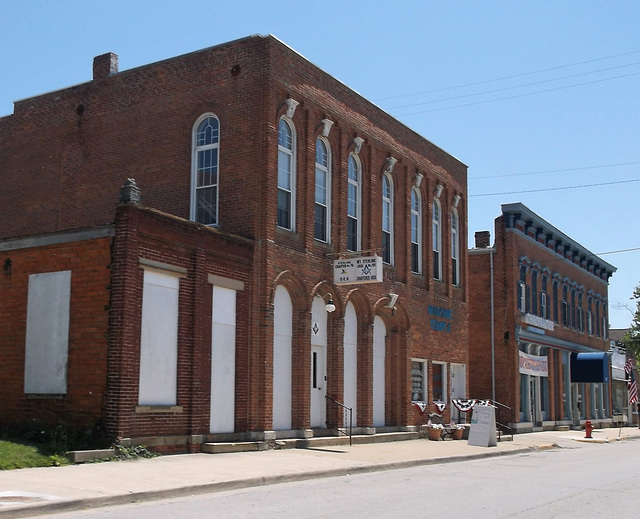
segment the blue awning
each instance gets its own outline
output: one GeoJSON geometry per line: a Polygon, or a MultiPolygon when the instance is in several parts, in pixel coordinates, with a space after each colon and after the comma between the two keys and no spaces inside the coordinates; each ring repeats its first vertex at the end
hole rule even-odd
{"type": "Polygon", "coordinates": [[[582,383],[609,383],[610,364],[609,355],[605,352],[598,352],[596,353],[572,353],[570,358],[571,382],[582,383]]]}

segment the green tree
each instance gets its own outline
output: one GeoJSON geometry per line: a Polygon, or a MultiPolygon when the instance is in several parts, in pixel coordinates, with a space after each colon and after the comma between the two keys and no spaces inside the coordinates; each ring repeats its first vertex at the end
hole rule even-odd
{"type": "Polygon", "coordinates": [[[626,347],[628,353],[633,355],[636,359],[636,363],[640,358],[640,284],[634,290],[632,299],[636,301],[636,308],[629,331],[625,334],[622,340],[626,347]]]}

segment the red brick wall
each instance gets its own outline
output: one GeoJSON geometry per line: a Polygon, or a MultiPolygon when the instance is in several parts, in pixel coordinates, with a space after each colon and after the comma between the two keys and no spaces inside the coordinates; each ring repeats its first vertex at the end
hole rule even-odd
{"type": "Polygon", "coordinates": [[[116,435],[151,434],[166,422],[168,434],[203,430],[206,408],[202,388],[206,367],[207,321],[210,295],[202,282],[208,272],[246,279],[250,289],[240,295],[241,315],[238,364],[237,429],[270,430],[272,421],[273,292],[283,275],[290,280],[296,322],[294,351],[302,376],[295,379],[293,410],[295,427],[309,426],[309,316],[311,300],[323,282],[340,309],[330,316],[329,393],[341,395],[341,319],[348,300],[356,301],[360,323],[360,424],[371,424],[371,325],[377,312],[387,322],[387,423],[401,425],[418,420],[410,403],[410,358],[466,363],[468,332],[466,166],[382,111],[272,37],[252,37],[117,74],[68,89],[17,102],[14,115],[0,119],[0,156],[6,189],[0,192],[0,205],[15,217],[0,229],[1,238],[111,223],[118,190],[127,177],[134,177],[141,190],[142,204],[184,219],[189,216],[193,124],[203,113],[212,112],[220,119],[220,231],[256,240],[252,248],[205,228],[143,214],[133,209],[119,208],[114,250],[110,327],[109,396],[105,413],[116,435]],[[141,286],[140,256],[187,268],[188,275],[181,282],[179,366],[187,371],[179,383],[179,402],[192,399],[193,416],[135,415],[141,286]],[[381,178],[388,156],[398,159],[393,171],[395,218],[395,262],[384,268],[384,283],[364,286],[334,287],[331,264],[346,248],[347,161],[356,135],[362,137],[362,248],[368,255],[381,248],[381,178]],[[293,118],[297,137],[296,231],[276,229],[277,187],[277,126],[288,96],[300,102],[293,118]],[[332,183],[331,244],[322,244],[313,239],[315,142],[325,117],[335,122],[328,139],[332,149],[332,183]],[[425,176],[420,189],[423,202],[423,275],[410,273],[410,193],[417,171],[425,176]],[[431,212],[435,187],[442,183],[442,282],[431,277],[431,212]],[[451,287],[450,218],[453,196],[459,195],[461,287],[451,287]],[[429,304],[454,311],[450,333],[430,328],[429,304]],[[383,307],[390,291],[399,295],[395,316],[383,307]]]}
{"type": "Polygon", "coordinates": [[[23,248],[0,252],[0,265],[10,259],[11,271],[6,270],[0,276],[0,341],[2,347],[2,397],[0,401],[0,422],[7,424],[37,420],[54,424],[64,422],[74,425],[92,427],[100,421],[106,388],[107,370],[107,343],[110,271],[110,238],[102,238],[47,246],[23,248]],[[59,398],[27,397],[24,391],[26,321],[29,274],[71,270],[70,317],[67,382],[67,393],[59,398]]]}

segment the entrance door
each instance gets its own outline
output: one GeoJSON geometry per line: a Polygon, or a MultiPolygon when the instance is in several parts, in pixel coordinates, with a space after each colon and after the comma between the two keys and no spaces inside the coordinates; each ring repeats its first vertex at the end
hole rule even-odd
{"type": "Polygon", "coordinates": [[[324,302],[320,297],[315,297],[312,306],[311,354],[310,393],[310,424],[312,428],[326,428],[326,369],[327,323],[327,313],[324,302]]]}
{"type": "MultiPolygon", "coordinates": [[[[463,364],[451,364],[450,386],[451,388],[451,399],[462,399],[466,398],[466,366],[463,364]]],[[[460,415],[462,414],[452,402],[450,409],[451,409],[451,418],[456,422],[464,421],[460,415]]]]}
{"type": "Polygon", "coordinates": [[[531,376],[529,377],[530,395],[530,420],[534,426],[536,425],[537,419],[537,410],[536,387],[536,377],[531,376]]]}
{"type": "Polygon", "coordinates": [[[311,351],[312,358],[311,359],[311,427],[317,428],[318,427],[322,428],[326,427],[326,404],[325,400],[326,390],[326,373],[325,348],[322,346],[312,346],[311,351]]]}
{"type": "Polygon", "coordinates": [[[381,427],[385,425],[385,349],[386,327],[383,320],[377,315],[374,320],[373,345],[373,425],[377,427],[381,427]]]}

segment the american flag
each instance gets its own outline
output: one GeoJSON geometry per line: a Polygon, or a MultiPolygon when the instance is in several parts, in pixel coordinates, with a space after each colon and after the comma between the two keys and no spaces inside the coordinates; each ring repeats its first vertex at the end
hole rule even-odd
{"type": "MultiPolygon", "coordinates": [[[[629,405],[635,404],[638,400],[638,389],[636,380],[634,374],[633,369],[629,369],[629,381],[628,385],[629,399],[629,405]]],[[[626,363],[629,364],[630,360],[626,363]]],[[[626,364],[625,366],[625,372],[626,370],[626,364]]]]}
{"type": "Polygon", "coordinates": [[[625,373],[629,376],[631,372],[633,367],[632,359],[630,357],[626,362],[624,368],[625,373]]]}

